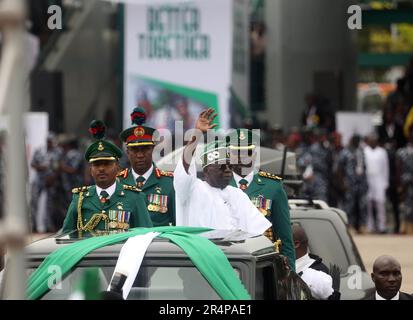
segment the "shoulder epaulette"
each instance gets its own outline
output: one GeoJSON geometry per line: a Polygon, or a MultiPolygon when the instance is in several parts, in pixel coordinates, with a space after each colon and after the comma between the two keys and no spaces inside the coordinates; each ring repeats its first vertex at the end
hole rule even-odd
{"type": "Polygon", "coordinates": [[[76,194],[81,192],[85,192],[91,187],[89,186],[84,186],[80,187],[74,188],[71,190],[73,191],[71,192],[76,194]]]}
{"type": "Polygon", "coordinates": [[[281,179],[282,181],[282,178],[278,176],[264,171],[260,171],[259,174],[259,176],[264,177],[271,179],[280,181],[281,179]]]}
{"type": "Polygon", "coordinates": [[[141,189],[137,188],[136,186],[124,185],[123,184],[123,189],[137,192],[141,192],[141,189]]]}
{"type": "Polygon", "coordinates": [[[157,168],[156,167],[155,174],[158,179],[163,176],[170,177],[174,177],[173,172],[169,171],[159,170],[161,169],[157,168]]]}
{"type": "Polygon", "coordinates": [[[128,175],[129,170],[127,169],[125,169],[121,171],[117,174],[117,177],[121,177],[125,179],[126,177],[127,179],[128,175]]]}

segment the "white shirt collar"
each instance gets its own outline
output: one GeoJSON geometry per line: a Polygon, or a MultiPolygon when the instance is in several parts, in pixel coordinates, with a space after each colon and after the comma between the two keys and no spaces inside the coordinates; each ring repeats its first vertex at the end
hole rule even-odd
{"type": "Polygon", "coordinates": [[[113,195],[116,189],[116,182],[109,187],[105,189],[103,189],[96,185],[96,191],[98,196],[100,197],[100,195],[101,191],[105,191],[109,194],[109,198],[113,195]]]}
{"type": "MultiPolygon", "coordinates": [[[[152,173],[154,168],[153,163],[150,168],[142,175],[145,178],[144,185],[152,173]]],[[[132,167],[132,171],[131,169],[135,182],[136,180],[140,175],[136,173],[133,169],[132,167]]]]}
{"type": "Polygon", "coordinates": [[[309,257],[309,255],[308,253],[303,256],[297,259],[296,260],[296,273],[299,273],[303,271],[308,268],[311,264],[315,262],[315,260],[309,257]]]}
{"type": "MultiPolygon", "coordinates": [[[[376,300],[388,300],[379,295],[377,291],[376,290],[375,295],[376,300]]],[[[389,300],[399,300],[399,292],[397,292],[397,294],[392,298],[389,300]]]]}
{"type": "Polygon", "coordinates": [[[233,172],[233,176],[238,188],[240,187],[240,185],[239,181],[242,179],[248,180],[247,181],[249,186],[253,180],[254,176],[254,170],[253,170],[246,176],[244,178],[237,174],[238,173],[233,172]]]}

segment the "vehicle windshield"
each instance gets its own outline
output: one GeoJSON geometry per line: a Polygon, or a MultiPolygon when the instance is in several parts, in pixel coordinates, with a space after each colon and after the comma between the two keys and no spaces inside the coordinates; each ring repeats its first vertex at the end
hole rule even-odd
{"type": "MultiPolygon", "coordinates": [[[[142,266],[133,285],[127,300],[215,300],[220,298],[214,290],[195,267],[169,266],[142,266]]],[[[114,270],[114,266],[88,266],[88,267],[76,267],[62,282],[58,282],[47,294],[42,297],[42,300],[57,300],[74,299],[76,291],[84,273],[89,268],[97,268],[99,280],[99,291],[107,291],[114,270]]],[[[34,272],[33,268],[28,272],[34,272]]]]}

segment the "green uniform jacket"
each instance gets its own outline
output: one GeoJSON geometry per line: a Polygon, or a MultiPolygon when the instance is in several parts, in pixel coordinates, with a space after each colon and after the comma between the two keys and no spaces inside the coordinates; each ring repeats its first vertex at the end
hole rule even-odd
{"type": "MultiPolygon", "coordinates": [[[[149,214],[154,226],[162,226],[175,225],[175,191],[173,185],[173,173],[160,170],[154,165],[153,171],[141,189],[147,196],[147,207],[149,214]]],[[[132,173],[131,169],[125,170],[119,173],[118,178],[120,182],[132,186],[136,186],[136,182],[132,173]]]]}
{"type": "MultiPolygon", "coordinates": [[[[68,209],[66,217],[63,224],[63,232],[68,232],[77,229],[78,211],[78,205],[80,192],[83,192],[84,198],[82,202],[81,211],[83,225],[86,225],[93,215],[97,213],[103,213],[107,215],[112,222],[111,216],[116,213],[118,217],[125,213],[123,217],[129,213],[129,221],[122,221],[128,223],[130,228],[139,227],[153,227],[146,206],[145,197],[141,192],[131,189],[130,187],[117,182],[114,194],[110,197],[108,202],[102,204],[96,192],[96,185],[73,189],[73,199],[68,209]]],[[[102,219],[93,230],[105,231],[105,221],[102,219]]]]}
{"type": "MultiPolygon", "coordinates": [[[[292,232],[288,201],[287,197],[282,185],[281,178],[277,178],[276,176],[260,171],[260,173],[255,174],[253,180],[245,191],[254,204],[258,208],[264,206],[270,199],[270,215],[265,217],[272,223],[273,233],[276,238],[280,238],[282,243],[281,248],[281,253],[287,257],[291,268],[295,271],[295,251],[292,236],[292,232]],[[259,199],[261,195],[263,199],[259,199]]],[[[238,187],[236,182],[233,178],[230,183],[231,186],[238,187]]]]}

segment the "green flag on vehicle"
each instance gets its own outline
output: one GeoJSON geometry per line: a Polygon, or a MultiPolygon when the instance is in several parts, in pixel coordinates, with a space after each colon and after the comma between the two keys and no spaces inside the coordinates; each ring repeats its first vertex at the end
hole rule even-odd
{"type": "Polygon", "coordinates": [[[81,240],[76,242],[62,247],[49,254],[39,267],[30,275],[27,288],[27,295],[29,299],[39,299],[51,289],[48,286],[48,278],[51,276],[47,269],[51,266],[60,268],[63,279],[71,270],[85,256],[94,250],[121,242],[133,236],[145,234],[149,232],[159,232],[159,237],[166,238],[180,247],[188,256],[195,266],[221,298],[225,300],[247,300],[252,299],[235,272],[224,253],[212,242],[204,237],[199,236],[196,234],[211,230],[210,228],[192,227],[168,227],[140,228],[131,229],[129,232],[102,236],[81,240]]]}

